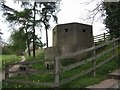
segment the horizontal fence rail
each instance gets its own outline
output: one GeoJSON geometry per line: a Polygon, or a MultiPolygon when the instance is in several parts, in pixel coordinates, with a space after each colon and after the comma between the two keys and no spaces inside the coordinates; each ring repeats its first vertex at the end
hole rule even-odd
{"type": "Polygon", "coordinates": [[[105,50],[104,52],[97,55],[96,56],[95,58],[94,56],[87,59],[86,60],[75,63],[62,68],[62,71],[66,71],[71,69],[74,68],[75,68],[81,65],[85,64],[94,60],[95,59],[100,57],[109,52],[114,50],[115,49],[119,47],[118,45],[112,48],[113,49],[105,50]]]}
{"type": "MultiPolygon", "coordinates": [[[[20,65],[29,64],[27,65],[34,64],[44,62],[44,60],[40,61],[41,60],[29,61],[21,62],[8,65],[6,65],[5,71],[5,75],[6,77],[5,82],[21,83],[31,85],[37,85],[53,87],[59,87],[59,86],[69,82],[76,79],[77,78],[85,75],[91,72],[96,73],[96,69],[101,67],[103,65],[112,60],[118,56],[118,52],[117,54],[116,49],[120,47],[120,45],[117,44],[118,41],[120,41],[120,38],[117,38],[112,40],[102,43],[104,44],[97,45],[87,49],[75,52],[74,52],[60,56],[56,57],[54,60],[54,69],[52,70],[41,71],[43,70],[36,71],[30,71],[30,69],[26,70],[26,72],[22,72],[26,75],[44,74],[49,74],[54,75],[54,81],[52,82],[34,82],[26,80],[19,80],[19,79],[17,80],[9,79],[9,73],[19,73],[19,71],[9,71],[9,68],[14,65],[20,65]],[[60,80],[60,77],[63,72],[68,71],[75,68],[86,64],[90,62],[94,62],[92,63],[92,67],[86,70],[81,71],[80,73],[74,74],[74,75],[64,79],[60,80]],[[92,53],[91,57],[86,58],[85,60],[76,62],[69,65],[65,66],[62,65],[62,60],[64,61],[63,59],[75,57],[75,56],[80,55],[85,53],[89,53],[87,52],[92,52],[92,53]],[[102,62],[96,63],[98,58],[101,57],[106,54],[110,52],[112,52],[112,56],[109,57],[103,61],[102,59],[102,62]],[[99,49],[105,46],[109,45],[111,45],[109,44],[114,45],[108,49],[104,50],[105,51],[101,53],[97,53],[97,49],[99,49]]],[[[97,37],[97,38],[102,36],[103,38],[104,36],[104,35],[100,35],[98,36],[97,37]]],[[[107,36],[107,35],[105,36],[106,38],[107,36]]],[[[109,38],[109,35],[108,36],[109,38]]]]}
{"type": "Polygon", "coordinates": [[[110,39],[110,34],[108,33],[104,33],[99,35],[94,36],[94,43],[96,44],[100,41],[105,41],[110,39]]]}
{"type": "MultiPolygon", "coordinates": [[[[33,75],[38,74],[54,74],[54,70],[50,70],[42,71],[44,70],[38,71],[31,71],[29,70],[21,73],[33,75]]],[[[20,73],[20,71],[8,71],[9,75],[11,73],[20,73]]]]}
{"type": "Polygon", "coordinates": [[[56,86],[58,86],[62,85],[71,81],[77,78],[85,75],[91,72],[93,72],[95,76],[96,70],[96,69],[101,67],[103,65],[112,60],[119,55],[117,54],[119,53],[115,53],[115,50],[120,47],[120,46],[115,44],[117,42],[120,40],[120,38],[116,38],[118,39],[114,39],[110,41],[104,43],[96,46],[94,46],[90,48],[83,50],[72,53],[71,53],[57,57],[56,61],[57,59],[56,65],[61,65],[61,60],[63,60],[63,59],[72,57],[76,56],[80,54],[86,53],[90,51],[94,51],[95,52],[94,56],[91,57],[86,59],[87,60],[80,61],[76,63],[70,64],[72,65],[64,66],[59,66],[57,73],[56,71],[57,75],[56,73],[57,77],[56,75],[57,79],[56,77],[57,80],[56,80],[59,85],[56,86]],[[73,69],[89,62],[93,62],[94,61],[93,65],[94,63],[93,67],[87,70],[83,71],[80,73],[74,75],[66,79],[60,80],[59,76],[62,70],[62,72],[63,72],[73,69]],[[97,63],[96,59],[110,52],[113,52],[113,55],[107,59],[97,64],[96,61],[97,63]],[[109,45],[112,44],[113,46],[113,47],[106,50],[103,50],[105,51],[99,54],[96,54],[96,50],[100,48],[105,46],[109,45]]]}
{"type": "Polygon", "coordinates": [[[48,74],[53,75],[54,75],[55,71],[54,73],[54,70],[38,70],[36,71],[32,70],[34,71],[30,70],[30,68],[28,68],[24,71],[16,70],[18,71],[11,71],[8,69],[15,65],[26,65],[27,64],[26,68],[28,66],[29,67],[29,65],[43,62],[44,61],[36,60],[34,61],[30,61],[20,62],[15,64],[15,63],[7,65],[6,64],[5,73],[5,80],[4,81],[6,82],[19,83],[31,85],[38,85],[51,87],[55,87],[55,86],[54,82],[34,82],[30,80],[23,80],[15,79],[17,80],[13,79],[9,79],[9,76],[12,74],[17,74],[18,75],[19,73],[19,76],[23,76],[27,77],[29,75],[40,75],[38,74],[42,75],[40,74],[46,75],[44,74],[50,75],[48,74]]]}
{"type": "Polygon", "coordinates": [[[8,64],[12,66],[14,65],[25,64],[33,64],[38,63],[42,62],[40,63],[45,62],[43,60],[39,61],[41,60],[36,60],[32,61],[27,61],[14,63],[8,64]]]}
{"type": "Polygon", "coordinates": [[[116,41],[120,40],[120,38],[116,38],[118,39],[115,39],[111,41],[106,42],[102,44],[95,46],[92,47],[84,50],[79,50],[81,51],[74,52],[60,56],[58,57],[60,60],[63,59],[73,57],[80,54],[89,52],[90,51],[100,48],[104,46],[112,43],[116,41]]]}
{"type": "Polygon", "coordinates": [[[8,60],[2,60],[2,65],[10,64],[12,61],[12,63],[16,63],[20,61],[19,60],[17,61],[13,59],[14,60],[10,59],[6,59],[8,60]]]}
{"type": "Polygon", "coordinates": [[[48,82],[34,82],[30,81],[18,80],[6,79],[7,80],[3,80],[7,82],[18,83],[26,84],[33,85],[38,85],[45,86],[54,87],[54,83],[50,82],[52,83],[48,82]]]}
{"type": "MultiPolygon", "coordinates": [[[[38,74],[54,74],[54,70],[46,70],[42,71],[44,70],[35,71],[31,71],[29,66],[30,64],[34,64],[43,62],[44,61],[37,60],[33,61],[29,61],[19,62],[15,64],[15,63],[7,65],[6,66],[6,71],[5,69],[6,73],[10,73],[8,74],[13,73],[19,73],[22,71],[17,70],[19,71],[11,71],[8,69],[15,65],[25,65],[27,66],[25,67],[29,69],[26,70],[26,72],[21,72],[23,73],[26,74],[24,73],[29,74],[33,74],[31,75],[38,74]],[[26,64],[27,64],[28,65],[26,65],[26,64]]],[[[10,75],[7,75],[7,79],[9,76],[10,75]]]]}
{"type": "Polygon", "coordinates": [[[60,83],[60,85],[67,83],[81,76],[83,76],[89,73],[98,68],[109,61],[116,57],[118,55],[115,55],[105,61],[99,64],[95,67],[93,67],[87,70],[73,76],[67,79],[62,80],[60,83]]]}

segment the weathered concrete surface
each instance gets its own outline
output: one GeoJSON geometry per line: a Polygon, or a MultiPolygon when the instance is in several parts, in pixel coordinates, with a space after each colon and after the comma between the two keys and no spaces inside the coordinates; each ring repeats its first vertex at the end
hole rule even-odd
{"type": "Polygon", "coordinates": [[[65,24],[60,24],[56,26],[55,27],[53,30],[53,47],[47,48],[45,50],[45,56],[46,60],[50,60],[53,59],[51,60],[55,59],[52,57],[56,57],[58,55],[64,55],[69,53],[78,51],[80,50],[89,48],[93,46],[94,45],[94,41],[92,27],[91,25],[88,25],[80,23],[67,23],[65,24]]]}
{"type": "Polygon", "coordinates": [[[56,26],[53,30],[53,46],[62,46],[67,45],[74,46],[75,44],[76,48],[79,46],[92,46],[94,43],[93,37],[92,26],[90,25],[88,25],[80,23],[67,23],[65,24],[60,24],[56,26]]]}
{"type": "Polygon", "coordinates": [[[111,73],[109,73],[109,77],[111,78],[118,79],[120,80],[120,69],[118,69],[116,70],[111,73]]]}
{"type": "Polygon", "coordinates": [[[105,89],[117,87],[118,81],[119,80],[112,79],[108,79],[106,80],[105,80],[97,84],[90,86],[86,87],[89,88],[91,90],[96,90],[96,88],[101,88],[103,90],[107,90],[105,89]],[[115,87],[115,85],[116,85],[116,86],[115,87]]]}
{"type": "Polygon", "coordinates": [[[114,84],[111,88],[117,88],[118,89],[119,88],[120,90],[120,81],[119,79],[118,83],[114,84]]]}
{"type": "Polygon", "coordinates": [[[56,46],[52,47],[49,47],[44,49],[45,53],[45,59],[46,61],[51,60],[55,59],[54,58],[60,54],[59,51],[58,47],[54,47],[56,46]]]}
{"type": "Polygon", "coordinates": [[[97,84],[86,87],[87,89],[92,90],[96,90],[97,88],[101,88],[102,90],[106,90],[111,88],[112,90],[113,88],[116,89],[120,88],[120,77],[119,79],[120,73],[120,69],[118,69],[114,71],[113,72],[108,74],[109,75],[108,79],[105,80],[97,84]],[[109,78],[110,78],[110,79],[109,80],[109,78]]]}

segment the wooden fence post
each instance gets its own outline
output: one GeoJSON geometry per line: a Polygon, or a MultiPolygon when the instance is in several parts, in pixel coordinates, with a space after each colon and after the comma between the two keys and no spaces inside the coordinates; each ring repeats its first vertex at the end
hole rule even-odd
{"type": "Polygon", "coordinates": [[[5,79],[9,78],[9,65],[6,64],[5,67],[5,79]]]}
{"type": "Polygon", "coordinates": [[[60,70],[59,72],[60,68],[59,70],[60,66],[59,59],[57,56],[55,59],[55,86],[56,88],[59,87],[59,81],[60,83],[59,78],[59,74],[60,70]]]}
{"type": "MultiPolygon", "coordinates": [[[[93,66],[95,69],[96,65],[96,49],[94,49],[93,54],[93,58],[94,58],[93,62],[93,66]]],[[[96,69],[93,70],[93,76],[96,76],[96,69]]],[[[95,47],[95,46],[94,45],[94,47],[95,47]]]]}

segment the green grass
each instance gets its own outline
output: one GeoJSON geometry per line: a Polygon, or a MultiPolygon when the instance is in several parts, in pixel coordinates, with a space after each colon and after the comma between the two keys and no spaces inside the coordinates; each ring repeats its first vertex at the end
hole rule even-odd
{"type": "Polygon", "coordinates": [[[0,62],[1,62],[0,66],[0,70],[3,69],[4,70],[6,64],[11,64],[12,63],[19,62],[21,59],[21,57],[16,55],[0,55],[1,61],[0,62]]]}
{"type": "Polygon", "coordinates": [[[93,78],[92,73],[84,76],[76,79],[72,81],[71,82],[66,84],[60,87],[62,87],[65,88],[63,87],[68,88],[85,88],[87,86],[92,85],[98,83],[103,80],[107,78],[107,74],[116,69],[119,68],[120,68],[120,66],[118,67],[118,62],[119,64],[120,60],[116,60],[116,59],[112,61],[107,63],[98,69],[96,71],[96,76],[94,77],[93,78]]]}
{"type": "MultiPolygon", "coordinates": [[[[85,88],[87,86],[92,85],[98,83],[107,78],[107,74],[112,71],[118,68],[118,64],[120,64],[120,54],[119,57],[116,58],[100,67],[100,68],[96,70],[96,75],[97,76],[93,77],[92,73],[85,75],[72,81],[61,86],[59,87],[64,88],[85,88]]],[[[19,76],[13,77],[10,79],[14,79],[27,80],[25,79],[35,82],[50,82],[54,81],[54,75],[40,74],[36,74],[38,75],[30,75],[26,77],[24,76],[19,76]]],[[[70,77],[78,73],[80,73],[84,70],[86,70],[92,67],[93,66],[92,63],[86,63],[88,64],[84,65],[78,67],[62,73],[60,75],[60,80],[62,80],[70,77]]],[[[5,87],[14,88],[25,88],[29,87],[34,88],[45,88],[47,87],[41,86],[35,86],[27,85],[18,83],[10,84],[12,83],[7,83],[7,85],[4,81],[3,84],[4,89],[5,87]]],[[[42,63],[33,64],[32,67],[38,70],[46,70],[46,67],[44,65],[44,60],[43,62],[44,58],[44,52],[43,52],[39,54],[38,53],[35,59],[33,60],[39,60],[43,61],[42,63]]],[[[108,53],[97,59],[97,64],[108,58],[113,55],[110,53],[112,52],[108,53]]],[[[67,62],[68,64],[68,65],[74,62],[69,63],[68,62],[70,60],[66,61],[65,63],[63,62],[64,65],[67,66],[67,62]]],[[[34,59],[31,57],[26,60],[32,60],[34,59]]],[[[120,47],[119,50],[117,49],[119,51],[120,51],[120,47]]],[[[120,66],[119,67],[120,69],[120,66]]]]}
{"type": "MultiPolygon", "coordinates": [[[[97,74],[94,78],[94,80],[92,74],[92,73],[81,77],[74,80],[68,83],[61,86],[59,87],[64,88],[83,88],[90,85],[98,83],[103,80],[107,78],[107,74],[112,71],[116,69],[117,68],[118,68],[117,64],[120,63],[120,62],[117,58],[113,60],[114,61],[109,62],[104,65],[99,69],[95,70],[97,71],[96,75],[97,74]]],[[[23,80],[27,79],[34,82],[38,82],[38,80],[42,82],[49,82],[54,81],[54,76],[52,75],[38,74],[40,75],[29,75],[29,76],[25,78],[25,76],[20,76],[22,77],[18,76],[11,78],[13,79],[17,79],[15,78],[19,79],[23,79],[23,80]]],[[[63,73],[62,74],[60,78],[60,80],[62,80],[71,76],[75,74],[76,73],[80,73],[80,70],[81,72],[84,68],[85,70],[87,66],[87,69],[89,65],[85,66],[84,66],[81,68],[82,67],[76,68],[67,72],[63,73]]],[[[9,87],[9,85],[12,89],[12,87],[23,88],[23,87],[25,88],[26,86],[26,88],[29,87],[23,84],[18,83],[20,84],[13,83],[11,87],[11,84],[9,83],[8,82],[8,86],[2,86],[5,87],[9,87]],[[20,87],[18,86],[20,85],[20,87]]],[[[36,88],[45,88],[47,87],[39,86],[31,86],[30,87],[34,88],[38,87],[36,88]]]]}
{"type": "MultiPolygon", "coordinates": [[[[82,77],[78,78],[77,79],[70,82],[60,87],[63,88],[83,88],[90,85],[97,83],[98,83],[103,80],[106,79],[107,75],[107,72],[108,74],[111,70],[112,71],[118,67],[116,67],[117,65],[120,61],[119,61],[115,59],[113,61],[109,62],[101,67],[101,68],[97,70],[97,74],[94,78],[94,80],[92,74],[89,74],[82,77]]],[[[50,75],[47,75],[43,74],[45,75],[39,74],[41,75],[30,75],[26,78],[31,81],[38,82],[38,80],[43,82],[47,81],[50,82],[54,80],[54,76],[50,75]]],[[[71,76],[75,74],[76,73],[80,73],[84,68],[84,70],[89,67],[90,67],[89,63],[88,65],[85,66],[85,64],[83,67],[79,67],[63,73],[62,74],[60,78],[62,80],[71,76]]],[[[13,84],[13,85],[12,87],[10,83],[10,87],[24,88],[26,87],[26,88],[28,87],[23,84],[22,84],[18,83],[20,84],[13,84]],[[18,86],[20,85],[20,87],[18,86]]],[[[11,79],[17,79],[15,78],[20,79],[26,80],[25,79],[25,77],[23,76],[19,77],[21,76],[18,76],[11,79]]],[[[33,88],[37,87],[38,88],[43,88],[43,86],[30,86],[33,88]]],[[[7,88],[9,86],[8,84],[7,88]]]]}
{"type": "Polygon", "coordinates": [[[33,52],[31,50],[31,57],[30,55],[29,57],[27,52],[25,55],[26,60],[34,60],[32,59],[39,60],[43,60],[44,58],[44,49],[39,49],[35,51],[36,53],[35,59],[33,56],[33,52]]]}
{"type": "MultiPolygon", "coordinates": [[[[16,63],[16,62],[19,62],[21,60],[21,56],[17,56],[17,55],[0,55],[1,60],[3,61],[1,62],[2,64],[0,65],[0,69],[3,69],[4,71],[5,65],[4,62],[6,62],[6,64],[16,63]],[[2,62],[3,62],[3,63],[2,62]]],[[[34,59],[33,56],[30,57],[28,57],[28,55],[27,54],[25,55],[26,60],[43,60],[44,59],[44,52],[43,49],[36,50],[36,57],[34,59]]],[[[33,65],[33,67],[35,67],[37,68],[42,67],[36,64],[36,65],[33,65]]],[[[31,52],[31,55],[32,55],[32,52],[31,52]]],[[[43,66],[43,65],[42,65],[43,66]]]]}
{"type": "Polygon", "coordinates": [[[4,60],[16,59],[20,58],[20,56],[14,55],[0,55],[0,59],[1,57],[3,61],[4,60]]]}

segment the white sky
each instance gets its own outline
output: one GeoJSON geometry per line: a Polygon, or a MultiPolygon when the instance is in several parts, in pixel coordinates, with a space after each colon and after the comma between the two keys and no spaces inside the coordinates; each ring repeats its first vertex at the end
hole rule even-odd
{"type": "MultiPolygon", "coordinates": [[[[89,2],[92,0],[62,0],[62,3],[60,9],[61,7],[61,11],[58,14],[58,24],[68,23],[72,22],[76,22],[88,24],[92,24],[81,19],[82,18],[83,18],[87,17],[89,13],[85,10],[88,9],[90,10],[95,8],[96,2],[89,4],[90,5],[81,4],[79,3],[85,2],[89,2]]],[[[7,41],[10,35],[10,32],[8,31],[9,29],[7,24],[6,24],[1,16],[2,16],[2,12],[0,10],[0,28],[3,33],[2,38],[6,41],[7,41]]],[[[105,32],[104,28],[105,28],[104,24],[102,24],[101,20],[99,20],[93,23],[93,35],[97,35],[102,33],[105,32]]],[[[50,31],[49,29],[49,46],[53,45],[52,44],[52,28],[56,27],[55,26],[55,24],[52,24],[51,29],[50,31]]],[[[21,8],[17,6],[20,6],[16,4],[14,5],[12,1],[12,0],[9,1],[10,0],[6,0],[8,1],[7,3],[7,5],[11,6],[13,8],[18,8],[16,9],[21,8]]],[[[45,30],[42,30],[42,40],[45,44],[46,41],[45,36],[45,30]]],[[[98,15],[98,19],[99,17],[101,15],[98,15]]],[[[37,32],[35,33],[41,33],[39,32],[41,31],[37,32]]]]}

